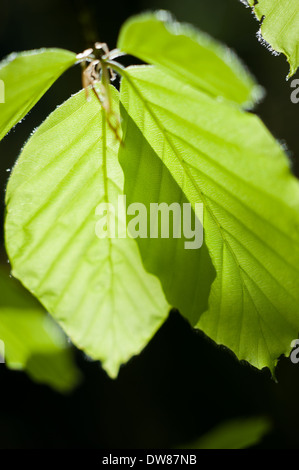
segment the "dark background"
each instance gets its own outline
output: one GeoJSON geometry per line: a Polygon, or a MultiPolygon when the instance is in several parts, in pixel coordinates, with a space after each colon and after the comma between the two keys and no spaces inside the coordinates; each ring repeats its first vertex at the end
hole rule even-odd
{"type": "MultiPolygon", "coordinates": [[[[299,438],[297,432],[299,417],[299,365],[293,365],[287,357],[279,360],[276,384],[267,370],[259,371],[246,364],[240,364],[231,352],[216,346],[200,332],[193,331],[177,312],[172,312],[169,319],[142,353],[123,367],[117,380],[110,380],[97,362],[88,362],[78,350],[75,355],[84,375],[84,383],[69,396],[62,396],[45,386],[36,385],[24,374],[0,368],[0,448],[61,448],[172,447],[196,438],[224,420],[259,414],[269,416],[273,423],[273,430],[258,446],[264,448],[299,448],[299,438]]],[[[118,31],[124,20],[132,14],[149,9],[164,8],[172,11],[178,20],[190,22],[232,47],[248,66],[268,94],[256,110],[278,140],[286,143],[295,170],[298,174],[298,115],[299,104],[292,104],[290,100],[290,83],[286,81],[288,66],[283,56],[275,57],[259,44],[255,36],[258,24],[248,10],[237,0],[124,0],[120,2],[99,0],[0,0],[0,60],[11,52],[46,47],[60,47],[81,53],[94,40],[107,42],[110,48],[115,47],[118,31]]],[[[67,71],[34,108],[21,125],[17,126],[0,144],[1,217],[4,210],[3,201],[8,169],[12,167],[24,142],[33,130],[59,104],[80,88],[80,68],[67,71]]],[[[2,250],[2,260],[7,261],[2,250]]]]}

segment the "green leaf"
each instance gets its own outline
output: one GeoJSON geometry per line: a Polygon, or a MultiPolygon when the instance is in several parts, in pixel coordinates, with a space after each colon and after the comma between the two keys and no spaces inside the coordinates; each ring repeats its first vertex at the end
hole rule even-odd
{"type": "Polygon", "coordinates": [[[296,71],[299,65],[299,5],[298,0],[248,0],[248,3],[252,8],[258,20],[262,22],[260,30],[258,34],[259,39],[272,51],[282,53],[286,56],[290,66],[289,76],[292,76],[296,71]]]}
{"type": "Polygon", "coordinates": [[[239,359],[245,359],[258,368],[268,366],[272,371],[280,354],[289,354],[291,340],[297,337],[299,321],[298,311],[299,293],[298,285],[299,261],[299,183],[292,175],[284,152],[257,117],[209,97],[153,67],[141,66],[124,70],[121,92],[121,101],[128,113],[143,133],[145,138],[180,186],[194,207],[196,203],[203,203],[205,208],[204,215],[205,240],[217,273],[217,278],[213,284],[209,301],[209,308],[201,317],[197,326],[218,343],[223,344],[233,350],[239,359]]]}
{"type": "Polygon", "coordinates": [[[271,428],[271,425],[268,419],[263,417],[254,417],[252,418],[232,420],[221,424],[210,431],[199,439],[181,448],[190,449],[242,449],[247,448],[259,443],[263,436],[269,432],[271,428]]]}
{"type": "Polygon", "coordinates": [[[225,98],[239,104],[250,108],[261,96],[261,88],[257,86],[254,80],[233,52],[213,39],[189,25],[179,23],[173,20],[168,12],[160,11],[155,13],[142,14],[131,18],[123,24],[118,41],[118,48],[151,64],[155,64],[169,73],[200,90],[204,91],[213,97],[225,98]]]}
{"type": "Polygon", "coordinates": [[[76,386],[80,378],[80,374],[73,361],[70,348],[62,331],[46,313],[38,303],[16,280],[9,278],[8,272],[0,267],[0,288],[1,292],[0,307],[0,339],[4,344],[4,355],[6,364],[10,369],[25,370],[37,382],[47,384],[61,392],[68,392],[76,386]]]}
{"type": "MultiPolygon", "coordinates": [[[[177,238],[172,237],[164,238],[160,237],[156,238],[136,238],[144,264],[148,271],[158,276],[160,280],[169,303],[184,313],[192,325],[196,325],[201,315],[208,307],[208,299],[212,283],[215,278],[215,271],[205,242],[200,249],[185,249],[185,237],[177,238]]],[[[119,158],[125,177],[124,191],[126,195],[127,206],[140,201],[146,206],[148,217],[148,228],[151,221],[150,216],[152,204],[167,204],[169,208],[175,203],[179,203],[181,210],[181,220],[180,229],[183,236],[184,230],[182,222],[184,204],[188,202],[182,190],[173,178],[168,170],[145,139],[142,133],[122,106],[123,136],[125,144],[120,147],[119,158]]],[[[195,214],[193,210],[191,221],[195,220],[195,214]]]]}
{"type": "Polygon", "coordinates": [[[76,61],[76,54],[62,49],[42,49],[16,54],[12,54],[0,64],[0,84],[4,84],[4,100],[0,100],[0,140],[24,117],[65,70],[72,66],[76,61]]]}
{"type": "MultiPolygon", "coordinates": [[[[75,344],[93,358],[101,360],[105,369],[112,377],[116,376],[120,365],[142,350],[168,315],[169,307],[164,297],[159,281],[144,270],[136,241],[130,238],[98,238],[95,231],[100,217],[95,213],[100,202],[110,203],[117,209],[118,197],[123,194],[123,175],[117,159],[118,145],[112,132],[103,125],[100,105],[95,97],[88,103],[83,91],[70,99],[52,114],[30,139],[23,151],[9,181],[7,191],[6,243],[15,276],[40,300],[60,324],[75,344]]],[[[126,230],[125,221],[121,215],[118,220],[122,231],[126,230]]],[[[111,88],[114,103],[117,107],[118,95],[115,89],[111,88]]]]}

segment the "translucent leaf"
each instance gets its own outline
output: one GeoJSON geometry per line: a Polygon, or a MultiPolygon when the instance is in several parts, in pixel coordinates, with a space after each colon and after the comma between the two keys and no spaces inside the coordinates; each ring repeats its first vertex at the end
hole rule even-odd
{"type": "Polygon", "coordinates": [[[257,117],[224,103],[215,100],[153,67],[143,66],[126,69],[123,73],[121,100],[128,113],[143,133],[145,138],[180,186],[194,207],[196,203],[203,203],[205,208],[204,215],[205,241],[217,273],[209,300],[209,308],[200,318],[197,327],[203,330],[218,343],[226,345],[241,359],[245,359],[258,368],[267,366],[273,369],[279,355],[289,353],[291,340],[297,337],[299,320],[298,312],[299,292],[298,286],[299,258],[299,183],[292,175],[284,152],[257,117]]]}
{"type": "Polygon", "coordinates": [[[160,11],[156,13],[143,14],[131,18],[123,24],[117,45],[120,49],[149,63],[157,65],[169,73],[200,90],[204,91],[212,96],[227,99],[248,107],[254,104],[254,101],[261,97],[261,88],[257,86],[254,80],[233,52],[213,39],[189,25],[178,23],[173,20],[168,12],[160,11]]]}
{"type": "Polygon", "coordinates": [[[290,65],[290,71],[289,76],[292,76],[297,70],[299,63],[299,5],[298,0],[249,0],[248,3],[252,8],[258,20],[262,22],[260,30],[258,34],[259,39],[264,42],[269,49],[275,52],[284,53],[290,65]]]}
{"type": "MultiPolygon", "coordinates": [[[[91,102],[86,101],[84,91],[70,99],[52,114],[30,139],[23,151],[9,181],[7,192],[6,243],[14,274],[41,301],[60,324],[75,344],[93,358],[102,360],[104,367],[111,376],[116,376],[120,365],[142,350],[168,315],[169,307],[163,295],[159,281],[144,270],[136,241],[130,238],[98,238],[96,231],[100,219],[96,212],[99,203],[112,203],[118,216],[119,198],[123,192],[123,175],[117,159],[118,145],[113,134],[103,125],[100,105],[94,96],[91,102]]],[[[124,218],[119,214],[117,221],[123,234],[126,229],[124,218]]],[[[117,102],[117,92],[112,88],[114,102],[117,102]]]]}
{"type": "Polygon", "coordinates": [[[60,49],[42,49],[17,54],[17,53],[12,54],[0,64],[0,84],[3,87],[1,95],[5,95],[0,100],[0,140],[8,133],[10,129],[18,123],[31,109],[57,79],[62,73],[76,62],[76,56],[74,53],[60,49]]]}
{"type": "Polygon", "coordinates": [[[61,330],[47,314],[33,297],[16,281],[8,277],[8,272],[0,267],[0,289],[1,293],[0,304],[0,339],[4,348],[3,355],[7,366],[12,369],[25,370],[37,382],[45,383],[62,392],[68,392],[77,385],[80,375],[73,361],[71,351],[67,343],[65,336],[61,330]]]}
{"type": "Polygon", "coordinates": [[[197,449],[242,449],[247,448],[259,443],[263,436],[269,432],[271,425],[268,419],[263,417],[254,417],[252,418],[232,420],[221,424],[210,431],[199,439],[182,448],[197,449]]]}

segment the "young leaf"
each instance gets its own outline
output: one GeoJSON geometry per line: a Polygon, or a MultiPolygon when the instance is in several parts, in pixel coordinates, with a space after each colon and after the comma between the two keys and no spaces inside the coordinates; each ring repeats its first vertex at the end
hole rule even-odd
{"type": "Polygon", "coordinates": [[[262,22],[258,37],[270,50],[282,53],[286,56],[290,66],[289,76],[292,76],[296,71],[299,65],[299,7],[298,0],[248,0],[248,3],[252,8],[258,20],[262,22]]]}
{"type": "Polygon", "coordinates": [[[0,102],[0,140],[8,133],[10,129],[18,123],[31,109],[63,72],[70,67],[76,62],[76,54],[62,49],[42,49],[18,54],[14,53],[0,63],[0,79],[4,86],[4,102],[0,102]]]}
{"type": "MultiPolygon", "coordinates": [[[[87,103],[84,90],[70,99],[52,114],[30,139],[23,151],[9,181],[7,191],[6,243],[15,276],[38,298],[61,325],[76,345],[93,358],[102,360],[103,366],[112,377],[116,376],[120,365],[142,350],[168,315],[169,307],[164,297],[159,281],[144,270],[136,241],[130,238],[98,238],[96,234],[97,225],[101,219],[96,213],[99,203],[111,203],[115,209],[121,231],[126,231],[125,220],[118,211],[118,198],[123,192],[123,175],[117,159],[118,144],[114,135],[102,120],[101,106],[93,94],[93,100],[87,103]]],[[[111,87],[113,101],[117,107],[118,95],[115,89],[111,87]]],[[[113,224],[107,220],[109,231],[113,224]]]]}
{"type": "Polygon", "coordinates": [[[226,422],[221,424],[210,431],[197,440],[183,447],[185,449],[242,449],[250,447],[259,443],[263,436],[269,432],[271,428],[271,425],[268,419],[264,417],[251,417],[253,418],[239,419],[226,422]]]}
{"type": "Polygon", "coordinates": [[[186,24],[182,24],[174,21],[169,13],[164,11],[153,13],[142,14],[131,18],[123,24],[118,41],[118,48],[151,64],[155,64],[169,73],[200,90],[204,91],[213,97],[225,98],[243,106],[250,107],[261,97],[261,89],[233,52],[226,47],[218,43],[207,35],[186,24]]]}
{"type": "Polygon", "coordinates": [[[298,283],[299,263],[299,183],[291,174],[285,154],[257,117],[224,103],[215,100],[153,67],[143,66],[124,70],[121,92],[121,101],[130,116],[136,123],[153,149],[167,167],[194,207],[197,202],[205,205],[204,220],[205,240],[218,275],[212,287],[208,311],[202,315],[197,325],[218,343],[228,346],[239,357],[260,368],[268,366],[272,371],[278,357],[289,352],[291,340],[297,337],[299,321],[298,309],[299,295],[298,283]]]}
{"type": "Polygon", "coordinates": [[[35,381],[47,384],[61,392],[68,392],[76,386],[80,377],[79,372],[73,362],[71,352],[64,335],[60,329],[32,296],[18,283],[10,278],[6,270],[0,267],[0,288],[1,292],[0,307],[0,339],[4,344],[4,357],[6,364],[10,369],[25,370],[35,381]]]}

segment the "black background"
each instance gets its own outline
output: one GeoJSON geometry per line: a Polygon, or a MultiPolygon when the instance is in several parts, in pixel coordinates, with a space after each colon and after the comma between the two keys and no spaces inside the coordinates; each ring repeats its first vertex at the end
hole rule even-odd
{"type": "MultiPolygon", "coordinates": [[[[75,355],[84,375],[84,383],[69,396],[63,396],[44,386],[34,384],[25,374],[0,368],[0,448],[59,448],[172,447],[194,439],[222,421],[236,417],[264,414],[270,417],[273,423],[273,430],[258,446],[264,448],[299,448],[297,432],[299,417],[298,391],[299,385],[299,365],[293,365],[287,357],[280,360],[277,369],[277,384],[270,376],[269,370],[259,371],[246,364],[242,364],[225,348],[217,347],[201,333],[193,331],[177,312],[172,312],[168,320],[141,355],[133,359],[123,367],[117,380],[110,380],[97,362],[88,362],[78,350],[75,355]]],[[[291,84],[285,80],[289,68],[283,56],[275,57],[259,44],[255,36],[259,25],[247,9],[237,0],[133,0],[120,2],[100,0],[75,1],[67,0],[0,0],[0,59],[12,52],[47,47],[60,47],[81,53],[93,40],[106,41],[110,48],[115,47],[118,31],[124,20],[132,14],[149,9],[164,8],[172,11],[179,20],[190,22],[232,47],[249,67],[267,92],[265,100],[258,106],[257,111],[276,138],[286,143],[294,169],[298,173],[299,165],[294,156],[298,153],[298,106],[290,102],[291,84]]],[[[49,113],[80,88],[80,69],[73,68],[65,73],[34,108],[21,125],[17,126],[0,144],[0,176],[2,212],[5,186],[8,175],[6,170],[12,167],[24,142],[49,113]]],[[[6,262],[4,250],[1,259],[6,262]]]]}

